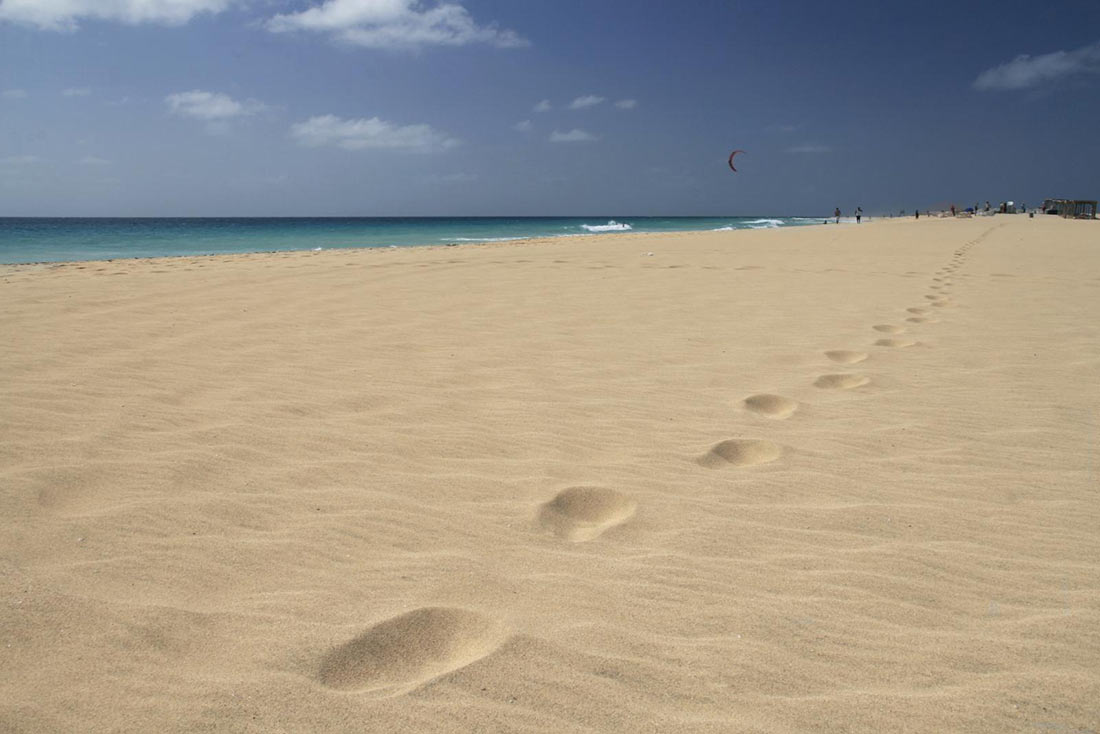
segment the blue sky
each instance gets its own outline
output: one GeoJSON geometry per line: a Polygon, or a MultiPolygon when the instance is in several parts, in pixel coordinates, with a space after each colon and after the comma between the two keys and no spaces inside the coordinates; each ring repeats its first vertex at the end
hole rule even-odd
{"type": "Polygon", "coordinates": [[[1046,196],[1100,197],[1100,2],[813,3],[522,0],[0,0],[0,216],[533,215],[819,214],[839,207],[879,212],[999,199],[1035,202],[1046,196]],[[732,148],[746,149],[735,175],[725,165],[732,148]]]}

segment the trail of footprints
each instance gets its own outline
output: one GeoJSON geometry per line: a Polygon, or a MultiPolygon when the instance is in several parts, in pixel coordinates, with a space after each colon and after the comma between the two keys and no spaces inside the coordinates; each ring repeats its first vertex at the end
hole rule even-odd
{"type": "MultiPolygon", "coordinates": [[[[440,677],[481,660],[499,649],[510,636],[503,623],[476,611],[448,607],[423,607],[375,624],[351,640],[330,650],[321,660],[315,678],[328,688],[387,697],[408,693],[440,677]]],[[[566,488],[538,508],[536,521],[540,530],[565,541],[577,543],[594,540],[607,531],[631,520],[637,509],[636,500],[618,490],[594,485],[566,488]]],[[[741,468],[770,463],[782,458],[783,447],[765,439],[732,438],[718,442],[695,461],[707,469],[741,468]]],[[[906,308],[907,323],[934,324],[936,310],[954,306],[950,295],[953,274],[966,262],[967,253],[991,232],[993,228],[954,251],[950,263],[934,273],[925,305],[906,308]]],[[[799,402],[781,395],[759,392],[742,400],[744,409],[770,420],[787,420],[799,410],[799,402]]],[[[812,384],[823,390],[847,390],[869,385],[869,376],[853,373],[826,373],[818,376],[812,384]]],[[[918,343],[904,336],[906,327],[890,324],[876,324],[870,328],[885,336],[874,341],[875,347],[904,348],[918,343]]],[[[823,352],[826,358],[840,365],[855,365],[870,359],[868,352],[840,349],[823,352]]]]}

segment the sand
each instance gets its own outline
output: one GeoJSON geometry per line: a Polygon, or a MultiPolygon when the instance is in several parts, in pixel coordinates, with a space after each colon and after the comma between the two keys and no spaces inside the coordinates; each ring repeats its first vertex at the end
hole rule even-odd
{"type": "Polygon", "coordinates": [[[249,255],[0,268],[0,656],[0,730],[15,732],[437,732],[1091,732],[1100,730],[1100,499],[1096,485],[1100,378],[1100,223],[1004,216],[760,231],[626,235],[460,247],[249,255]]]}

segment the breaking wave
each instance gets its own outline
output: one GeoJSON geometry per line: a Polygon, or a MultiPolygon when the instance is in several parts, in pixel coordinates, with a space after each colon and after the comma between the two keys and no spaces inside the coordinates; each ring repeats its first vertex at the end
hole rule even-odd
{"type": "Polygon", "coordinates": [[[617,222],[613,220],[609,220],[607,224],[601,225],[595,225],[581,224],[580,227],[590,232],[626,231],[632,230],[632,226],[629,224],[617,222]]]}

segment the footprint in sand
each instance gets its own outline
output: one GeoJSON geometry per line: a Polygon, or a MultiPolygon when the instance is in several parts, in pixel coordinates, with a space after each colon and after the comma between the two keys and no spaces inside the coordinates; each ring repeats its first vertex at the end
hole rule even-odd
{"type": "Polygon", "coordinates": [[[928,323],[930,324],[939,323],[938,319],[933,319],[928,317],[918,316],[914,316],[906,319],[906,321],[914,323],[928,323]]]}
{"type": "Polygon", "coordinates": [[[930,309],[919,307],[912,307],[905,310],[909,313],[916,314],[918,315],[930,313],[930,309]]]}
{"type": "Polygon", "coordinates": [[[379,693],[385,695],[397,695],[408,692],[438,677],[469,665],[491,654],[505,641],[507,634],[501,625],[478,613],[458,608],[426,607],[406,613],[375,625],[354,639],[332,650],[322,660],[317,678],[324,686],[340,690],[379,693]]]}
{"type": "Polygon", "coordinates": [[[875,342],[875,346],[897,348],[901,348],[913,346],[917,343],[916,342],[908,339],[897,339],[888,338],[884,339],[880,339],[875,342]]]}
{"type": "Polygon", "coordinates": [[[710,468],[720,468],[726,466],[747,466],[767,463],[777,460],[782,454],[782,447],[770,441],[750,439],[730,439],[715,444],[707,453],[697,460],[700,465],[710,468]]]}
{"type": "Polygon", "coordinates": [[[825,389],[851,389],[866,385],[870,382],[870,378],[862,375],[846,374],[829,374],[818,377],[813,384],[817,387],[825,389]]]}
{"type": "Polygon", "coordinates": [[[935,307],[945,307],[950,306],[952,302],[948,299],[941,299],[937,300],[931,301],[931,305],[935,307]]]}
{"type": "Polygon", "coordinates": [[[598,487],[571,487],[557,494],[552,500],[541,507],[538,519],[543,528],[566,540],[580,542],[594,539],[610,528],[624,523],[634,515],[638,504],[626,495],[613,489],[598,487]]]}
{"type": "Polygon", "coordinates": [[[776,394],[756,394],[745,399],[744,403],[747,409],[758,414],[775,419],[786,419],[798,409],[799,403],[791,399],[776,394]]]}
{"type": "Polygon", "coordinates": [[[831,350],[824,353],[832,361],[844,364],[853,364],[861,362],[868,358],[868,354],[864,352],[844,350],[831,350]]]}
{"type": "Polygon", "coordinates": [[[879,324],[872,327],[875,330],[882,333],[895,334],[905,333],[904,327],[886,324],[879,324]]]}

